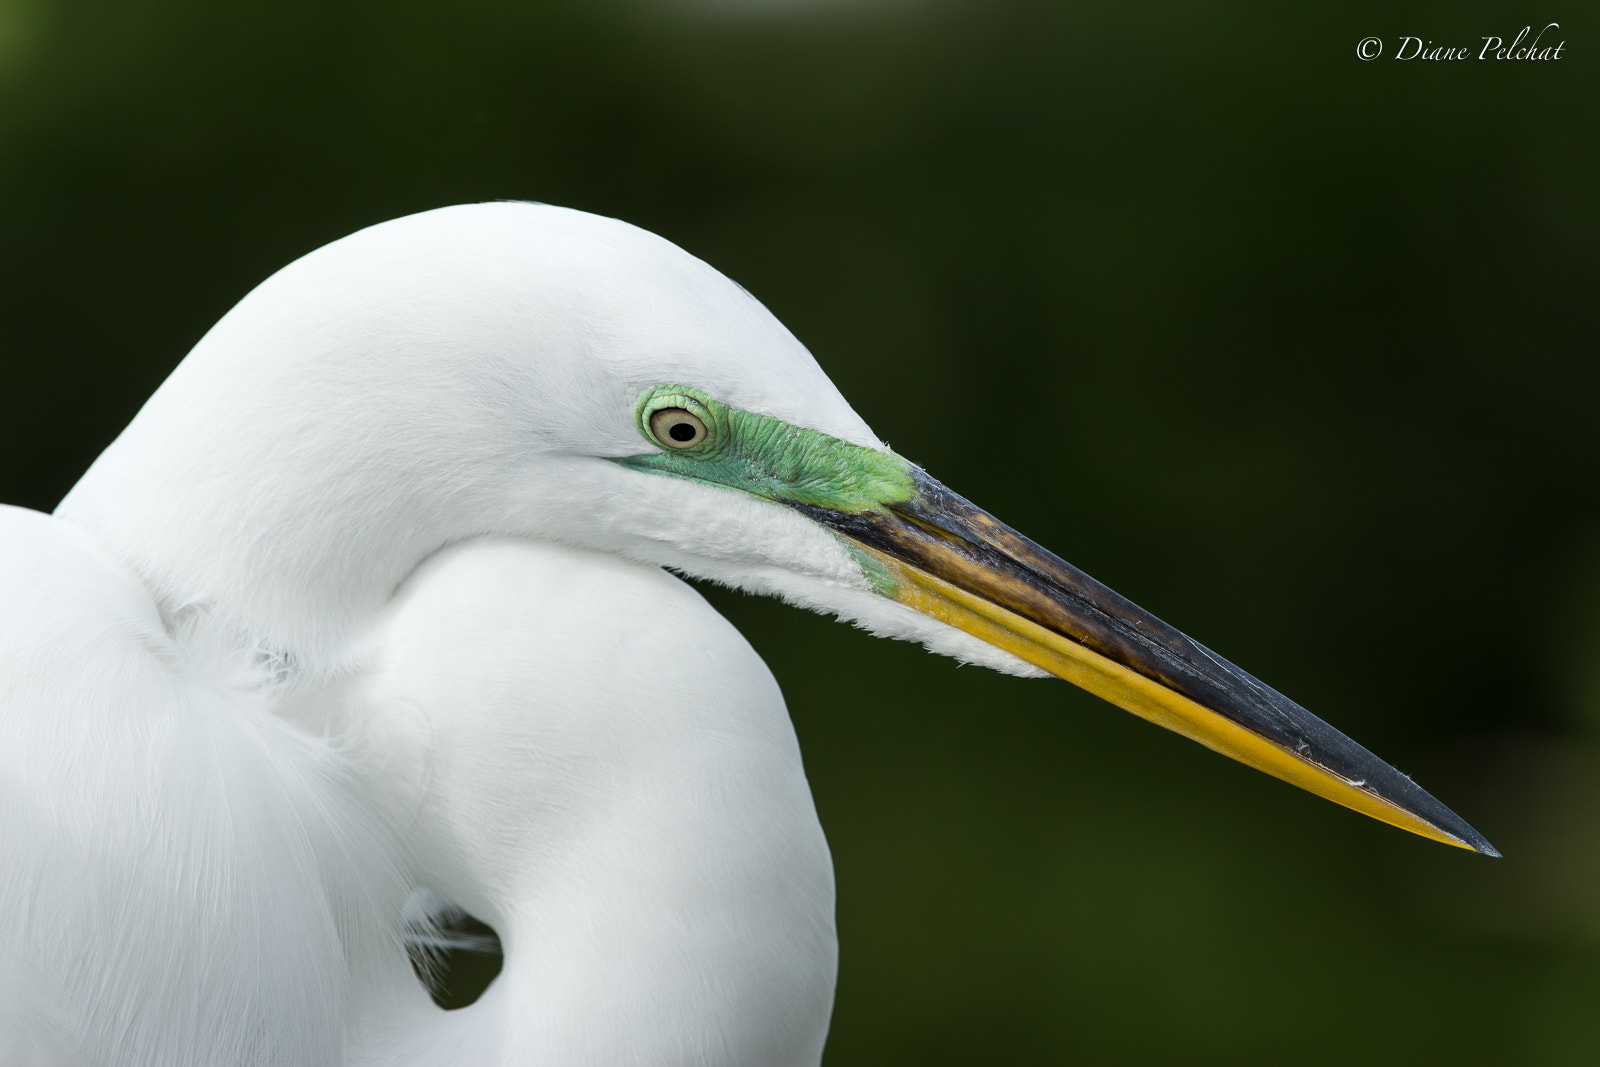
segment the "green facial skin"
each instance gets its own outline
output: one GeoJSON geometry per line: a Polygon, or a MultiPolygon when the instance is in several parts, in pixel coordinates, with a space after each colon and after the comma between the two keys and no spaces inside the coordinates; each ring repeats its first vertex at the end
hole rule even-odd
{"type": "Polygon", "coordinates": [[[663,451],[617,459],[618,463],[636,469],[666,473],[696,481],[741,490],[774,502],[809,504],[856,515],[910,499],[914,493],[909,463],[895,454],[857,446],[814,430],[794,426],[774,418],[729,407],[693,388],[667,384],[646,391],[635,404],[635,420],[641,434],[663,451]],[[657,440],[648,425],[654,412],[681,407],[699,417],[708,430],[705,440],[689,448],[657,440]]]}
{"type": "MultiPolygon", "coordinates": [[[[646,391],[635,403],[635,420],[642,437],[662,450],[614,460],[628,468],[667,474],[712,485],[740,490],[773,502],[809,505],[857,515],[909,500],[915,493],[909,463],[897,455],[852,444],[817,431],[794,426],[778,419],[728,407],[695,388],[665,384],[646,391]],[[705,424],[706,439],[688,448],[658,440],[649,428],[652,414],[672,407],[690,411],[705,424]]],[[[881,565],[857,547],[841,538],[877,592],[893,595],[894,583],[881,565]]]]}

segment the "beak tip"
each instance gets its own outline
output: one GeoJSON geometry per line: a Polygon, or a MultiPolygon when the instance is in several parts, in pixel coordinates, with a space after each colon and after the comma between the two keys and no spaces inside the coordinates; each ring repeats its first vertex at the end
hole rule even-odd
{"type": "Polygon", "coordinates": [[[1478,831],[1447,809],[1443,809],[1450,817],[1445,825],[1434,822],[1435,828],[1447,836],[1449,843],[1466,850],[1494,859],[1502,859],[1502,854],[1478,831]]]}

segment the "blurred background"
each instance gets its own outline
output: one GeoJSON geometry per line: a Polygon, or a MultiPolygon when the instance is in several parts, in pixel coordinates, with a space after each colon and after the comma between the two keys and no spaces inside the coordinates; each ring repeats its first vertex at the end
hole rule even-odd
{"type": "Polygon", "coordinates": [[[910,0],[639,0],[590,3],[0,0],[0,499],[48,510],[210,324],[264,276],[301,254],[368,223],[453,202],[529,198],[621,217],[664,235],[739,280],[793,329],[881,436],[954,488],[1341,727],[1423,783],[1506,854],[1498,863],[1407,836],[1226,761],[1062,684],[994,676],[771,603],[707,589],[771,664],[789,699],[838,868],[842,971],[827,1064],[1600,1064],[1600,311],[1600,166],[1595,23],[1577,5],[1381,2],[1308,5],[910,0]],[[1559,63],[1392,61],[1401,35],[1468,47],[1550,22],[1568,44],[1559,63]],[[1358,61],[1358,40],[1382,39],[1382,59],[1358,61]]]}

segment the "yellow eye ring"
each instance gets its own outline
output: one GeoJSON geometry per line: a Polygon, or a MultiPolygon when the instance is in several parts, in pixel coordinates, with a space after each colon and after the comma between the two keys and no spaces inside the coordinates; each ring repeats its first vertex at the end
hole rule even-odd
{"type": "Polygon", "coordinates": [[[708,435],[707,427],[700,417],[685,408],[671,407],[654,411],[649,417],[649,428],[653,437],[665,447],[676,449],[688,449],[703,443],[708,435]]]}

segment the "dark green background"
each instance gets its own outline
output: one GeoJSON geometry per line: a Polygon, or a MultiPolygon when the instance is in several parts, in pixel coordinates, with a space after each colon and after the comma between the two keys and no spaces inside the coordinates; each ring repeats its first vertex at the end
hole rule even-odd
{"type": "Polygon", "coordinates": [[[0,499],[48,509],[213,320],[272,269],[356,227],[448,202],[527,197],[619,216],[666,235],[746,285],[800,336],[879,434],[952,486],[1311,708],[1417,777],[1506,852],[1496,863],[1402,834],[1218,758],[1059,683],[1021,681],[955,665],[765,601],[711,592],[770,662],[789,697],[838,867],[843,964],[828,1063],[1594,1064],[1600,1059],[1600,438],[1596,427],[1600,188],[1595,25],[1588,5],[1039,3],[412,3],[0,0],[0,499]],[[1560,63],[1358,61],[1357,40],[1408,34],[1462,46],[1554,20],[1569,45],[1560,63]]]}

